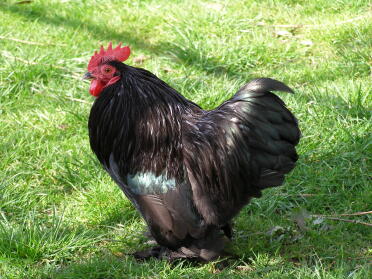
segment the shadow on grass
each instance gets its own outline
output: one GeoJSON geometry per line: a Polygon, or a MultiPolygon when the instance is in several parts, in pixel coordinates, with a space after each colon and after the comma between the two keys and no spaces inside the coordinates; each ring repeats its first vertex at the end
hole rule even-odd
{"type": "Polygon", "coordinates": [[[261,237],[253,236],[251,241],[260,241],[260,244],[254,244],[249,251],[239,254],[237,258],[218,261],[206,264],[187,261],[181,261],[170,263],[164,260],[151,260],[140,262],[136,261],[128,252],[121,249],[115,251],[109,250],[101,251],[90,257],[78,261],[70,262],[61,268],[49,270],[46,278],[90,278],[94,279],[105,278],[209,278],[252,278],[264,278],[272,272],[276,279],[279,274],[286,278],[289,272],[295,272],[300,273],[305,271],[309,272],[315,267],[322,265],[322,272],[331,273],[336,269],[345,274],[354,270],[366,269],[362,272],[368,272],[368,258],[362,260],[348,261],[349,266],[345,271],[345,255],[343,249],[348,245],[345,243],[340,245],[331,240],[327,240],[328,245],[335,246],[334,254],[330,254],[326,257],[318,257],[327,248],[322,247],[326,242],[321,242],[329,238],[324,232],[319,239],[313,239],[316,232],[312,232],[312,240],[296,242],[290,245],[271,242],[261,237]],[[265,247],[258,250],[256,245],[265,247]]]}
{"type": "Polygon", "coordinates": [[[114,279],[125,278],[212,278],[220,278],[225,277],[229,274],[231,275],[227,278],[241,278],[231,274],[232,268],[227,268],[224,270],[219,270],[219,274],[216,274],[216,268],[212,265],[208,266],[203,266],[202,264],[190,263],[185,261],[181,261],[174,264],[170,264],[166,261],[152,260],[141,262],[136,261],[132,256],[124,256],[116,257],[108,253],[106,256],[93,257],[78,263],[73,263],[59,270],[51,271],[45,278],[65,279],[70,278],[78,279],[89,278],[93,279],[110,278],[114,279]]]}
{"type": "Polygon", "coordinates": [[[176,59],[187,65],[203,71],[209,74],[218,75],[226,75],[231,79],[245,79],[248,75],[244,72],[240,72],[230,69],[215,59],[200,56],[197,50],[189,49],[182,49],[179,47],[174,45],[170,42],[163,42],[156,44],[148,44],[143,38],[135,36],[133,32],[127,31],[118,32],[104,25],[99,25],[90,21],[82,22],[79,18],[74,18],[71,14],[63,15],[55,14],[52,16],[48,16],[46,10],[54,7],[49,7],[47,8],[41,5],[33,4],[33,6],[29,7],[21,5],[0,5],[0,9],[6,12],[9,12],[21,16],[27,20],[32,21],[36,20],[51,25],[68,27],[66,28],[74,30],[81,28],[87,31],[95,38],[100,41],[104,40],[109,41],[115,40],[127,43],[135,49],[143,49],[149,51],[154,54],[160,56],[176,57],[176,59]],[[170,50],[173,55],[170,55],[170,50]]]}

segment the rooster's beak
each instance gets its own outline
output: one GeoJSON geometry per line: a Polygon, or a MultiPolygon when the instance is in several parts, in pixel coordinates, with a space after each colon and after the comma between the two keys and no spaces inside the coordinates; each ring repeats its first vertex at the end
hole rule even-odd
{"type": "Polygon", "coordinates": [[[92,79],[93,79],[93,77],[91,73],[89,72],[88,72],[84,74],[83,79],[89,79],[87,80],[92,79]]]}

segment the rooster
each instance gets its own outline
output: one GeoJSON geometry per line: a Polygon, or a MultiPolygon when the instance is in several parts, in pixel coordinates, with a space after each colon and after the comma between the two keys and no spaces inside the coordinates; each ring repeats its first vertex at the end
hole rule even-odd
{"type": "Polygon", "coordinates": [[[223,255],[226,239],[232,236],[231,219],[254,197],[260,197],[263,189],[282,185],[286,174],[293,169],[298,158],[295,148],[299,141],[300,135],[297,120],[287,108],[282,100],[269,91],[293,92],[284,84],[271,78],[257,78],[245,85],[231,98],[213,110],[207,111],[184,97],[169,85],[145,69],[137,68],[122,63],[130,56],[129,46],[112,48],[111,42],[106,50],[102,47],[90,60],[85,78],[91,80],[90,92],[96,99],[91,109],[88,127],[91,148],[104,168],[141,214],[158,246],[134,253],[137,258],[192,258],[203,261],[213,260],[223,255]]]}

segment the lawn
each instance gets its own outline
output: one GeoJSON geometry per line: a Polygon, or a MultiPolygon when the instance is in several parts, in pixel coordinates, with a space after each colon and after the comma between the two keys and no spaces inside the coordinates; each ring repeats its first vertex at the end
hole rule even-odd
{"type": "Polygon", "coordinates": [[[371,158],[372,18],[370,0],[323,0],[305,1],[295,0],[165,1],[124,1],[114,0],[97,1],[40,0],[28,1],[6,0],[0,3],[0,279],[31,278],[93,278],[335,278],[370,278],[372,271],[372,214],[362,213],[372,210],[371,158]],[[235,220],[235,235],[229,249],[238,256],[223,269],[220,262],[196,265],[185,262],[173,264],[163,261],[137,262],[128,254],[146,246],[143,234],[144,224],[138,213],[100,166],[88,145],[87,120],[93,99],[88,92],[89,84],[81,79],[91,55],[102,44],[110,42],[129,44],[133,50],[128,64],[148,69],[167,82],[187,97],[207,109],[212,109],[234,94],[239,87],[252,78],[266,76],[284,81],[296,91],[294,95],[279,93],[299,120],[303,135],[298,149],[301,159],[282,187],[266,190],[262,198],[253,200],[235,220]]]}

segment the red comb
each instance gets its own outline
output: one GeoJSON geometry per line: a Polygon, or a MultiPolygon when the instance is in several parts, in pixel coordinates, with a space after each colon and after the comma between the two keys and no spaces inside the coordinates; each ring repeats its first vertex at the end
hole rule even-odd
{"type": "Polygon", "coordinates": [[[116,48],[112,49],[112,42],[110,42],[106,51],[103,46],[100,47],[100,51],[99,52],[95,51],[94,55],[92,56],[88,65],[88,71],[90,72],[93,70],[102,62],[103,58],[105,59],[112,60],[117,60],[121,62],[127,60],[130,54],[130,50],[129,46],[121,47],[122,43],[119,43],[119,44],[116,48]]]}

